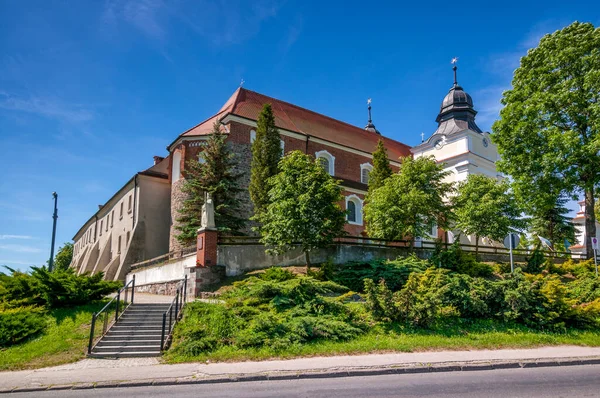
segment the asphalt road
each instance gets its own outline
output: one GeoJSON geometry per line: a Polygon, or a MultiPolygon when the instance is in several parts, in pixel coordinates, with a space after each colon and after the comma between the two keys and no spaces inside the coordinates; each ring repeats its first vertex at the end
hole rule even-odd
{"type": "Polygon", "coordinates": [[[342,398],[367,397],[442,397],[481,398],[542,397],[546,398],[563,397],[575,398],[584,397],[600,397],[600,365],[514,369],[483,371],[434,373],[356,377],[320,379],[308,379],[285,381],[239,382],[217,384],[205,384],[170,386],[115,388],[88,390],[24,393],[8,395],[12,397],[34,396],[43,398],[62,397],[125,397],[129,398],[138,397],[148,398],[157,397],[294,397],[338,397],[342,398]]]}

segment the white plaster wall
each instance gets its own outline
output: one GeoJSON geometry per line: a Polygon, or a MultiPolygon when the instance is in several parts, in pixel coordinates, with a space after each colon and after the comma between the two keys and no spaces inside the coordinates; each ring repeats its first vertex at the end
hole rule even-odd
{"type": "Polygon", "coordinates": [[[194,253],[177,261],[166,264],[154,266],[133,271],[127,274],[126,279],[127,284],[133,277],[134,274],[136,278],[136,286],[173,281],[182,279],[184,277],[186,268],[196,267],[196,254],[194,253]]]}

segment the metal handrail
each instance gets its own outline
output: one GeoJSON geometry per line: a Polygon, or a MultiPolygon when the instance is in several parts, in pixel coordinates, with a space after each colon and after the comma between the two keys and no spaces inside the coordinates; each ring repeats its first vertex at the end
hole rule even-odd
{"type": "Polygon", "coordinates": [[[176,296],[167,310],[163,313],[162,324],[162,328],[160,350],[162,351],[166,349],[170,343],[172,336],[173,329],[175,325],[181,317],[183,312],[183,307],[187,300],[187,274],[178,284],[176,290],[176,296]],[[169,319],[167,329],[167,315],[169,319]]]}
{"type": "Polygon", "coordinates": [[[118,320],[124,311],[134,302],[135,284],[135,275],[133,275],[132,279],[122,288],[118,291],[116,296],[111,299],[100,311],[93,313],[92,317],[89,341],[88,346],[88,353],[89,355],[95,346],[94,342],[95,328],[97,319],[103,316],[103,323],[102,332],[98,340],[102,338],[107,332],[118,320]],[[110,308],[113,303],[115,303],[115,312],[114,318],[109,325],[109,314],[111,313],[110,308]],[[128,290],[131,289],[131,300],[128,302],[128,290]],[[124,300],[121,300],[121,293],[124,292],[124,300]],[[120,305],[122,302],[124,306],[121,310],[120,305]]]}

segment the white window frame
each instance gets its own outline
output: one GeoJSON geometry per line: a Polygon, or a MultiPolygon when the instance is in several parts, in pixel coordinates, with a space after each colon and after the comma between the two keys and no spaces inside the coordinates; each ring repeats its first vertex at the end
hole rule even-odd
{"type": "Polygon", "coordinates": [[[181,174],[181,152],[176,150],[173,154],[172,169],[172,183],[173,183],[177,182],[180,178],[181,174]]]}
{"type": "Polygon", "coordinates": [[[346,219],[348,222],[348,224],[355,225],[363,225],[363,200],[355,194],[353,194],[345,197],[345,208],[348,209],[348,204],[351,200],[355,204],[356,212],[357,212],[356,217],[356,221],[354,222],[348,220],[348,215],[346,215],[346,219]]]}
{"type": "Polygon", "coordinates": [[[255,130],[251,130],[250,133],[250,144],[253,144],[256,139],[256,132],[255,130]]]}
{"type": "Polygon", "coordinates": [[[328,171],[331,176],[335,176],[335,157],[330,153],[326,150],[322,150],[315,153],[315,158],[317,159],[321,158],[325,158],[328,160],[329,164],[329,169],[328,171]]]}
{"type": "Polygon", "coordinates": [[[367,169],[369,173],[373,170],[373,165],[372,165],[369,163],[365,163],[360,165],[360,179],[361,183],[366,184],[368,184],[368,180],[367,182],[363,181],[363,172],[366,168],[367,169]]]}

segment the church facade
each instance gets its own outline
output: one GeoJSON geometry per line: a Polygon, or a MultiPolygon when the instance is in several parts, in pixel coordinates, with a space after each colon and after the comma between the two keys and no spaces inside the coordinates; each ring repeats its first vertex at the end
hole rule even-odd
{"type": "MultiPolygon", "coordinates": [[[[369,172],[372,168],[372,155],[379,140],[383,140],[392,168],[396,171],[400,165],[400,158],[408,156],[433,156],[452,172],[449,178],[458,182],[471,173],[481,173],[491,176],[497,176],[495,165],[498,153],[487,132],[482,132],[476,124],[472,98],[457,84],[455,76],[455,82],[444,99],[437,119],[438,129],[426,140],[414,148],[381,135],[371,120],[369,103],[369,119],[366,127],[361,128],[268,96],[240,87],[214,115],[181,134],[167,147],[168,155],[163,158],[155,157],[155,165],[143,172],[136,174],[135,181],[148,180],[156,186],[156,193],[148,184],[131,186],[131,181],[93,215],[74,237],[75,251],[72,265],[80,272],[93,271],[104,271],[109,279],[123,279],[129,264],[183,249],[176,238],[177,219],[185,197],[181,189],[184,183],[186,162],[198,160],[204,143],[208,138],[216,121],[236,156],[238,169],[243,173],[241,184],[245,189],[250,183],[251,145],[255,138],[258,115],[266,103],[271,103],[284,154],[296,149],[320,159],[329,173],[341,182],[344,198],[342,208],[349,211],[345,232],[352,236],[366,236],[363,215],[363,203],[367,189],[369,172]],[[109,240],[106,229],[114,207],[119,212],[130,195],[137,208],[131,210],[130,224],[111,231],[109,240]]],[[[247,189],[242,198],[242,216],[247,219],[254,213],[247,189]]],[[[426,239],[438,237],[435,229],[426,239]]]]}

